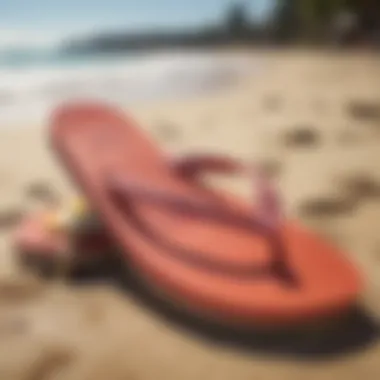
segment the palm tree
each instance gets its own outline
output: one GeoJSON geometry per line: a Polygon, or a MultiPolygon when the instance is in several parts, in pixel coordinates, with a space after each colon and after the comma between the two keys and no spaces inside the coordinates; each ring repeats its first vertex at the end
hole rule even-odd
{"type": "Polygon", "coordinates": [[[231,5],[227,12],[226,22],[229,34],[233,37],[240,39],[246,37],[250,29],[249,25],[249,21],[247,17],[246,5],[242,2],[238,2],[231,5]]]}
{"type": "MultiPolygon", "coordinates": [[[[284,38],[289,39],[301,39],[312,40],[324,38],[329,25],[333,17],[336,13],[350,2],[346,0],[277,0],[277,10],[275,18],[275,23],[277,24],[278,34],[284,38]]],[[[359,1],[351,1],[359,5],[359,1]]]]}
{"type": "Polygon", "coordinates": [[[277,1],[277,5],[275,11],[274,20],[273,24],[275,29],[275,38],[279,41],[283,42],[295,39],[297,35],[299,29],[300,23],[300,19],[298,9],[298,0],[293,0],[283,1],[279,0],[281,1],[277,1]]]}

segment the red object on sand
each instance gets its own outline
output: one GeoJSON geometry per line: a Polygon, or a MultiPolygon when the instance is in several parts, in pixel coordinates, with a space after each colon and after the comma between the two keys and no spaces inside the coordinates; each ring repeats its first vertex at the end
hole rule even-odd
{"type": "Polygon", "coordinates": [[[41,212],[34,215],[25,217],[17,228],[15,232],[13,240],[16,247],[22,254],[29,255],[39,255],[42,257],[48,257],[51,255],[55,255],[67,251],[68,241],[63,234],[56,232],[50,231],[46,227],[45,217],[46,219],[46,213],[41,212]]]}
{"type": "Polygon", "coordinates": [[[72,233],[67,230],[56,230],[47,227],[46,218],[52,212],[40,212],[26,217],[16,229],[13,238],[13,243],[22,261],[31,264],[45,264],[50,265],[51,269],[61,263],[68,262],[75,258],[75,265],[85,265],[101,258],[109,253],[115,247],[106,231],[98,230],[97,231],[78,234],[73,238],[72,233]]]}
{"type": "Polygon", "coordinates": [[[260,202],[256,208],[234,196],[207,188],[198,179],[200,173],[208,171],[232,173],[239,171],[250,174],[252,170],[224,157],[189,157],[172,165],[163,153],[132,120],[117,110],[98,104],[72,104],[60,108],[55,114],[52,122],[51,137],[54,146],[66,167],[122,250],[125,259],[149,284],[197,313],[227,322],[248,325],[289,326],[329,317],[348,310],[355,302],[362,288],[361,279],[355,267],[336,249],[299,225],[280,218],[277,196],[262,177],[258,176],[260,202]]]}

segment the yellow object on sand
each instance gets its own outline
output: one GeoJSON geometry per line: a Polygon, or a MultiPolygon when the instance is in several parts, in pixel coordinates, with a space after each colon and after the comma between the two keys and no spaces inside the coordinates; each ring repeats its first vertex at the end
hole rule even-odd
{"type": "Polygon", "coordinates": [[[76,198],[68,204],[57,210],[54,210],[47,214],[45,222],[48,229],[56,231],[62,231],[70,229],[76,226],[78,222],[86,218],[89,214],[89,208],[87,202],[82,198],[76,198]]]}

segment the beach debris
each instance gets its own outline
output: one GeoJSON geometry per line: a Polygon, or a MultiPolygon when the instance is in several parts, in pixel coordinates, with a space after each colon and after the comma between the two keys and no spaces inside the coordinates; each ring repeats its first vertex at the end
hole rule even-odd
{"type": "Polygon", "coordinates": [[[292,147],[308,147],[317,145],[321,139],[319,133],[311,126],[297,126],[291,130],[286,132],[283,138],[285,145],[292,147]]]}
{"type": "Polygon", "coordinates": [[[357,203],[350,198],[346,196],[340,195],[342,196],[319,197],[312,199],[307,200],[300,204],[298,208],[299,214],[305,217],[326,217],[335,216],[348,213],[353,211],[357,203]]]}
{"type": "Polygon", "coordinates": [[[380,103],[378,102],[365,101],[357,100],[353,100],[348,103],[347,106],[348,113],[354,118],[360,120],[367,120],[380,121],[380,103]]]}
{"type": "Polygon", "coordinates": [[[16,225],[21,221],[24,216],[25,212],[20,208],[22,207],[14,206],[9,206],[6,208],[0,209],[0,227],[1,229],[14,227],[16,225]]]}
{"type": "Polygon", "coordinates": [[[82,197],[76,197],[67,202],[63,202],[60,206],[51,211],[46,218],[46,228],[51,231],[60,232],[66,232],[75,234],[78,233],[87,233],[97,231],[103,231],[104,227],[103,224],[91,209],[86,199],[82,197]]]}
{"type": "Polygon", "coordinates": [[[29,184],[26,188],[26,195],[34,200],[38,200],[50,204],[55,204],[59,203],[60,199],[57,193],[53,188],[47,181],[42,180],[38,180],[29,184]]]}

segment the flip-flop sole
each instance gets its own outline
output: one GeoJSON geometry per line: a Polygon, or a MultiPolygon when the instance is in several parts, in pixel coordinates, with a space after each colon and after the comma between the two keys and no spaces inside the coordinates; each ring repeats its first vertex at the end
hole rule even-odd
{"type": "Polygon", "coordinates": [[[128,210],[115,202],[109,187],[108,179],[111,175],[143,183],[145,187],[206,202],[213,201],[219,196],[220,205],[249,215],[253,212],[250,205],[226,194],[205,191],[195,184],[183,180],[169,167],[165,156],[143,133],[132,121],[127,119],[119,112],[102,105],[78,104],[64,107],[56,113],[52,128],[52,141],[63,162],[121,249],[125,259],[140,273],[158,288],[174,299],[179,299],[193,309],[217,318],[244,324],[279,325],[294,325],[339,314],[350,308],[357,299],[362,288],[362,282],[357,270],[340,251],[295,223],[287,221],[281,226],[280,233],[289,264],[299,280],[296,287],[289,287],[273,275],[261,276],[247,275],[249,268],[262,267],[268,264],[271,254],[267,241],[261,236],[233,225],[220,223],[200,217],[189,216],[140,200],[130,201],[128,210]],[[194,258],[225,264],[226,271],[213,270],[188,260],[189,253],[194,258]],[[238,268],[246,274],[229,273],[228,267],[238,268]]]}

